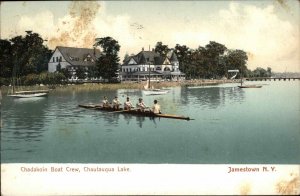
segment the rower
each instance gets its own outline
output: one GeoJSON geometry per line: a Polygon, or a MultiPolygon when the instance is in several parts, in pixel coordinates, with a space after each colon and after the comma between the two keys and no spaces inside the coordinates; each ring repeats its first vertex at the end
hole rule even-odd
{"type": "Polygon", "coordinates": [[[102,101],[102,106],[106,108],[111,106],[110,105],[110,104],[106,96],[105,95],[102,101]]]}
{"type": "Polygon", "coordinates": [[[151,112],[155,114],[161,114],[160,107],[160,105],[159,105],[157,100],[154,100],[154,105],[152,107],[151,112]]]}
{"type": "Polygon", "coordinates": [[[139,102],[136,104],[136,108],[137,107],[139,111],[144,112],[146,108],[145,104],[144,103],[142,98],[139,98],[139,102]]]}
{"type": "Polygon", "coordinates": [[[112,102],[112,105],[113,109],[118,110],[119,110],[119,106],[121,105],[119,99],[118,101],[118,97],[116,95],[112,102]]]}
{"type": "Polygon", "coordinates": [[[128,96],[124,104],[124,110],[131,110],[132,106],[133,107],[131,102],[130,101],[128,96]]]}

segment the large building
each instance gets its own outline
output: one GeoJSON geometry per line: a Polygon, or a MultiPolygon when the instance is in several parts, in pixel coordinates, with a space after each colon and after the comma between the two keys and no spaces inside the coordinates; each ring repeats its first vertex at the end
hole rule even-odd
{"type": "Polygon", "coordinates": [[[130,80],[131,81],[136,81],[145,80],[149,79],[149,75],[151,80],[171,80],[176,81],[185,79],[185,74],[179,71],[179,63],[177,57],[173,51],[171,51],[165,56],[163,56],[153,50],[151,51],[145,51],[143,50],[136,55],[129,56],[125,59],[124,63],[121,67],[121,73],[122,81],[130,80]]]}
{"type": "Polygon", "coordinates": [[[99,58],[100,54],[100,50],[96,49],[82,48],[67,47],[57,46],[52,55],[49,61],[48,66],[48,72],[54,72],[64,68],[68,69],[71,73],[72,76],[71,79],[77,79],[76,74],[76,70],[81,66],[88,70],[90,67],[95,66],[96,59],[99,58]]]}

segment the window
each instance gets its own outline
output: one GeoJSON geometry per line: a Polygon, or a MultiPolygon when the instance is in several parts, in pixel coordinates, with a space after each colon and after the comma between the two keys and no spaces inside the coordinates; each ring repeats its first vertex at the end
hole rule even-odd
{"type": "Polygon", "coordinates": [[[56,62],[59,62],[59,58],[57,56],[56,58],[56,62]]]}
{"type": "Polygon", "coordinates": [[[59,61],[62,62],[62,57],[60,55],[59,61]]]}
{"type": "Polygon", "coordinates": [[[161,70],[161,67],[157,67],[156,70],[159,71],[161,70]]]}
{"type": "Polygon", "coordinates": [[[53,57],[53,62],[55,62],[55,57],[53,57]]]}
{"type": "Polygon", "coordinates": [[[86,59],[83,60],[85,61],[92,62],[93,59],[92,59],[90,55],[87,55],[86,59]]]}

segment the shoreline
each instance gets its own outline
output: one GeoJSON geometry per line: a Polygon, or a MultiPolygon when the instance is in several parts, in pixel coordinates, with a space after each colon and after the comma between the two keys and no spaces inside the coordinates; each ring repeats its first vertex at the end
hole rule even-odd
{"type": "MultiPolygon", "coordinates": [[[[89,83],[77,84],[55,85],[40,85],[24,86],[20,86],[17,90],[49,90],[52,92],[59,92],[71,90],[74,91],[89,91],[106,90],[129,89],[138,89],[142,90],[144,85],[146,85],[145,81],[140,82],[132,81],[125,81],[120,83],[89,83]]],[[[198,79],[193,80],[175,81],[159,81],[151,82],[151,86],[155,88],[161,88],[181,86],[181,87],[194,86],[217,85],[227,83],[238,83],[238,80],[220,80],[198,79]]],[[[7,95],[11,90],[11,86],[1,86],[2,95],[7,95]]]]}

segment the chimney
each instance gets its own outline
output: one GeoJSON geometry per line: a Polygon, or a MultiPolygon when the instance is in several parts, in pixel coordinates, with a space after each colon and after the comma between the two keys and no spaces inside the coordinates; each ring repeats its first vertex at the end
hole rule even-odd
{"type": "Polygon", "coordinates": [[[144,51],[144,47],[142,47],[142,51],[144,51]]]}
{"type": "Polygon", "coordinates": [[[149,51],[151,51],[150,48],[150,44],[149,47],[149,51]]]}
{"type": "Polygon", "coordinates": [[[96,48],[94,46],[94,56],[96,56],[96,48]]]}

